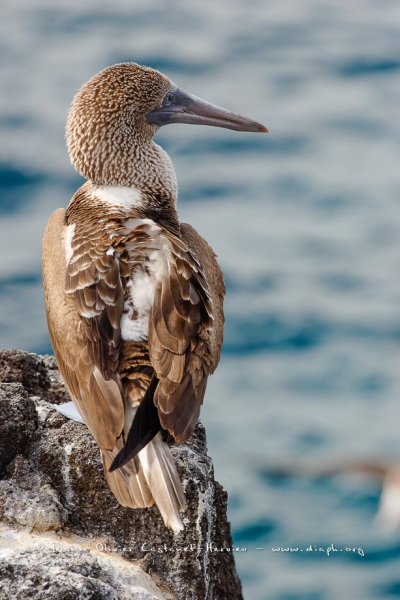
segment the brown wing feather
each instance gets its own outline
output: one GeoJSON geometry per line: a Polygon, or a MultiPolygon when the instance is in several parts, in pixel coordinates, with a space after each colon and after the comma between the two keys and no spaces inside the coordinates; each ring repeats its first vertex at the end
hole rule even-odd
{"type": "Polygon", "coordinates": [[[149,317],[149,349],[151,362],[160,381],[154,399],[159,411],[161,425],[171,433],[177,441],[183,441],[189,438],[197,421],[204,396],[208,376],[217,367],[222,341],[223,315],[222,306],[225,289],[222,275],[213,252],[206,242],[190,226],[182,226],[182,240],[168,235],[170,251],[169,273],[158,285],[149,317]]]}
{"type": "Polygon", "coordinates": [[[123,306],[123,292],[115,262],[117,258],[106,254],[107,246],[103,244],[95,246],[93,237],[85,240],[77,231],[72,244],[72,257],[67,265],[64,240],[67,225],[65,210],[59,209],[50,218],[43,241],[43,274],[47,316],[51,340],[61,373],[87,425],[100,447],[112,450],[124,426],[124,406],[116,373],[120,340],[119,321],[123,306]]]}
{"type": "Polygon", "coordinates": [[[108,253],[110,245],[109,240],[104,240],[104,234],[100,228],[92,228],[88,233],[87,228],[81,230],[77,224],[72,241],[72,255],[66,267],[65,286],[65,292],[73,297],[76,303],[81,320],[80,326],[84,333],[89,355],[102,374],[107,379],[115,378],[118,368],[118,359],[121,340],[120,323],[124,299],[124,278],[130,274],[128,264],[113,251],[108,253]]]}

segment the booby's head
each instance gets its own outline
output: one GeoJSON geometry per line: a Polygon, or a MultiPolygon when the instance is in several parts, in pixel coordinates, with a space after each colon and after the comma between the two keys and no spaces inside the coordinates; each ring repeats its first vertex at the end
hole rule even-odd
{"type": "Polygon", "coordinates": [[[151,169],[159,166],[154,163],[154,145],[151,140],[159,127],[171,123],[187,123],[216,126],[240,131],[257,132],[268,132],[267,128],[259,123],[245,117],[210,104],[180,89],[165,76],[156,70],[133,63],[120,63],[105,69],[88,81],[75,96],[69,114],[66,130],[66,136],[71,161],[75,167],[83,176],[99,185],[133,185],[139,174],[134,172],[141,168],[151,169]]]}

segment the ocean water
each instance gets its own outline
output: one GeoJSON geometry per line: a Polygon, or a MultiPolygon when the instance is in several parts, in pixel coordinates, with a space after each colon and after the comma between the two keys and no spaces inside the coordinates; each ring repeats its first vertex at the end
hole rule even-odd
{"type": "Polygon", "coordinates": [[[276,600],[387,599],[400,597],[400,535],[394,524],[376,519],[382,482],[370,470],[339,472],[354,460],[383,464],[400,459],[399,402],[400,282],[400,6],[396,0],[263,0],[222,0],[212,3],[177,0],[93,0],[56,3],[49,0],[3,1],[0,8],[0,346],[50,353],[41,288],[40,249],[43,230],[51,211],[66,204],[82,181],[69,164],[64,141],[64,124],[70,102],[80,86],[96,72],[112,63],[131,60],[160,69],[181,87],[201,97],[264,122],[272,132],[266,136],[182,125],[162,128],[156,138],[174,160],[180,188],[179,207],[181,219],[194,225],[216,250],[227,281],[225,345],[220,366],[210,381],[202,414],[218,479],[230,493],[229,514],[232,526],[237,564],[247,600],[276,600]]]}

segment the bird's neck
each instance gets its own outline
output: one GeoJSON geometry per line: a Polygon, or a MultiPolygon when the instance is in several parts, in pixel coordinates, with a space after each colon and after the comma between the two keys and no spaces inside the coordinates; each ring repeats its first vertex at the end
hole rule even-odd
{"type": "Polygon", "coordinates": [[[110,171],[112,175],[105,173],[99,182],[92,181],[91,186],[93,195],[112,209],[121,209],[128,214],[133,212],[143,218],[150,218],[159,224],[174,232],[179,228],[179,221],[176,209],[177,195],[177,182],[174,168],[171,160],[167,153],[159,146],[153,142],[133,148],[128,158],[126,154],[113,159],[114,167],[110,163],[110,171]]]}
{"type": "Polygon", "coordinates": [[[127,167],[128,174],[123,185],[137,188],[148,202],[161,208],[167,205],[176,207],[177,195],[177,181],[175,171],[171,160],[168,154],[158,145],[152,141],[146,144],[142,144],[132,150],[130,159],[130,163],[127,167]]]}

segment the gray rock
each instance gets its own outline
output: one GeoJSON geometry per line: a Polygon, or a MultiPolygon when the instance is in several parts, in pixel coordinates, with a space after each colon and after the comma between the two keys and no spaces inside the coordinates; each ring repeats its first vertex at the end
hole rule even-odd
{"type": "Polygon", "coordinates": [[[0,475],[4,470],[5,466],[11,462],[18,454],[24,454],[37,427],[37,417],[34,403],[29,397],[27,392],[21,383],[0,383],[0,475]]]}
{"type": "Polygon", "coordinates": [[[52,357],[45,357],[14,351],[0,352],[0,381],[9,381],[0,385],[0,440],[5,434],[17,440],[10,449],[6,444],[0,445],[0,463],[3,467],[3,478],[0,482],[0,517],[5,527],[14,532],[17,540],[24,536],[56,536],[68,545],[76,538],[79,542],[72,561],[68,553],[49,552],[39,560],[32,542],[21,549],[17,543],[10,547],[9,542],[0,546],[0,597],[33,598],[174,598],[178,600],[238,600],[242,598],[240,582],[235,569],[229,523],[226,518],[227,495],[214,479],[212,462],[207,454],[205,428],[199,423],[190,441],[173,447],[172,451],[182,480],[188,505],[183,520],[186,529],[177,535],[165,527],[157,508],[132,510],[119,505],[106,485],[98,449],[85,425],[67,419],[48,404],[59,404],[69,399],[52,357]],[[143,578],[137,583],[122,578],[125,567],[138,572],[143,578]],[[25,585],[27,580],[43,592],[37,596],[29,595],[25,585]],[[100,569],[96,552],[106,561],[100,569]],[[153,588],[144,586],[144,580],[152,582],[153,588]],[[34,570],[35,558],[40,567],[34,570]],[[10,589],[16,585],[17,595],[10,589]],[[116,584],[122,581],[126,589],[116,584]],[[151,580],[145,574],[151,574],[151,580]]]}
{"type": "Polygon", "coordinates": [[[23,531],[16,533],[6,529],[5,533],[8,543],[8,549],[0,548],[0,597],[6,599],[15,598],[19,599],[54,600],[90,599],[119,600],[131,598],[143,600],[164,600],[174,597],[170,594],[163,593],[146,573],[139,567],[119,557],[102,555],[96,550],[83,547],[84,540],[73,541],[63,538],[51,538],[47,536],[35,538],[23,531]]]}
{"type": "Polygon", "coordinates": [[[0,481],[0,509],[3,520],[15,526],[22,525],[30,530],[43,531],[60,530],[67,517],[67,512],[62,505],[55,490],[46,482],[46,478],[33,469],[29,462],[20,455],[18,455],[9,470],[9,477],[0,481]]]}

